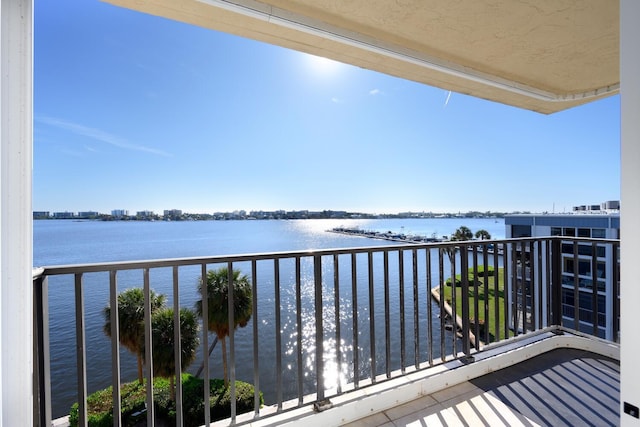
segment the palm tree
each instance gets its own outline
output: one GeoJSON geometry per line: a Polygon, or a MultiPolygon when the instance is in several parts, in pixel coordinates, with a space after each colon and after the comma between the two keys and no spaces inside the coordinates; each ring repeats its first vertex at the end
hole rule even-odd
{"type": "MultiPolygon", "coordinates": [[[[170,384],[170,392],[171,400],[175,400],[175,367],[174,310],[171,308],[166,308],[155,312],[152,318],[153,371],[155,376],[169,378],[170,384]]],[[[199,329],[197,317],[193,311],[186,308],[180,308],[180,322],[181,369],[184,370],[194,361],[199,343],[198,330],[199,329]]]]}
{"type": "Polygon", "coordinates": [[[491,238],[491,236],[489,232],[483,229],[480,230],[479,230],[475,233],[475,237],[482,240],[490,240],[491,238]]]}
{"type": "MultiPolygon", "coordinates": [[[[118,306],[119,342],[126,348],[137,356],[138,368],[138,381],[142,384],[143,380],[142,367],[143,361],[142,352],[144,341],[144,294],[142,288],[131,288],[118,294],[117,300],[118,306]]],[[[151,289],[150,293],[151,309],[151,314],[164,307],[166,297],[162,294],[156,294],[151,289]]],[[[111,337],[111,309],[109,305],[104,308],[104,315],[105,323],[103,329],[106,335],[111,337]]]]}
{"type": "MultiPolygon", "coordinates": [[[[208,330],[215,333],[222,345],[223,361],[224,383],[228,386],[228,375],[225,337],[229,335],[230,330],[228,304],[228,290],[229,272],[227,267],[222,267],[216,270],[209,270],[206,277],[208,310],[208,330]]],[[[232,270],[234,321],[233,329],[246,326],[252,315],[252,291],[249,277],[238,270],[232,270]]],[[[196,313],[204,319],[201,299],[196,304],[196,313]]],[[[203,290],[203,280],[201,276],[198,286],[198,291],[202,296],[203,290]]]]}
{"type": "MultiPolygon", "coordinates": [[[[469,228],[465,226],[461,226],[454,232],[449,240],[452,241],[465,241],[473,239],[473,234],[469,228]]],[[[447,254],[452,264],[457,250],[457,246],[449,246],[444,248],[444,250],[447,254]]]]}
{"type": "Polygon", "coordinates": [[[473,234],[469,228],[465,226],[460,226],[455,232],[453,236],[452,240],[463,241],[470,240],[473,238],[473,234]]]}

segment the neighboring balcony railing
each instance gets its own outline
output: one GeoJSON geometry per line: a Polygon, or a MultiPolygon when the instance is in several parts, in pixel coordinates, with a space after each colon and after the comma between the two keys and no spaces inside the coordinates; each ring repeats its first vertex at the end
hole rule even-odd
{"type": "MultiPolygon", "coordinates": [[[[230,423],[237,423],[235,379],[241,379],[255,386],[253,417],[258,418],[312,403],[319,412],[329,406],[333,396],[455,359],[472,362],[474,354],[485,346],[555,325],[560,325],[618,342],[619,338],[619,240],[550,237],[366,247],[360,248],[44,267],[34,273],[34,345],[36,405],[34,414],[40,425],[51,425],[51,419],[66,414],[69,402],[55,403],[65,392],[79,403],[79,425],[86,425],[88,390],[113,386],[113,425],[121,425],[120,379],[132,373],[132,361],[121,355],[118,333],[118,317],[113,313],[119,291],[134,286],[142,287],[147,302],[151,291],[166,291],[174,308],[174,325],[179,326],[179,307],[192,307],[196,299],[203,302],[202,312],[207,312],[206,286],[202,295],[196,291],[199,279],[210,269],[225,266],[230,272],[237,269],[250,276],[252,289],[252,316],[248,326],[229,332],[230,423]],[[104,336],[102,314],[105,304],[112,308],[111,338],[104,336]],[[75,373],[67,366],[57,380],[55,371],[69,353],[75,357],[75,373]],[[261,407],[259,393],[263,393],[267,407],[261,407]]],[[[213,363],[208,351],[214,337],[201,325],[199,359],[205,379],[220,373],[219,363],[213,363]]],[[[154,425],[152,366],[144,366],[147,388],[147,425],[154,425]]],[[[180,381],[176,382],[176,422],[182,426],[184,404],[180,381]]],[[[152,350],[150,305],[145,306],[145,347],[152,350]]],[[[233,286],[229,286],[229,321],[233,324],[233,286]]],[[[204,387],[202,399],[209,402],[209,387],[204,387]]],[[[209,410],[204,410],[205,425],[210,421],[209,410]]],[[[181,376],[180,363],[176,363],[176,378],[181,376]]],[[[180,360],[180,348],[175,349],[176,360],[180,360]]]]}

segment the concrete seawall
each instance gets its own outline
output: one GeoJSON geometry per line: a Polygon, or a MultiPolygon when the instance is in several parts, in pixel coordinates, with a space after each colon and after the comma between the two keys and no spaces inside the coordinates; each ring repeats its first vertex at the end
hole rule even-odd
{"type": "MultiPolygon", "coordinates": [[[[462,338],[462,318],[453,312],[452,308],[445,299],[445,301],[443,301],[443,305],[445,312],[451,319],[455,319],[453,323],[456,329],[456,333],[462,338]]],[[[434,300],[440,305],[440,295],[438,287],[431,288],[431,295],[434,300]]],[[[469,336],[469,340],[472,347],[475,347],[476,343],[476,339],[475,335],[471,332],[471,328],[470,326],[469,336]]]]}

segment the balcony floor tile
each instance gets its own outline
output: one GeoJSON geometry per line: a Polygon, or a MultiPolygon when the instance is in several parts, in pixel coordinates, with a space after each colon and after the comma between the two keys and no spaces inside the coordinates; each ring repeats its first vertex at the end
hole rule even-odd
{"type": "Polygon", "coordinates": [[[350,427],[389,426],[469,426],[535,426],[542,425],[565,426],[585,425],[602,426],[619,425],[619,361],[580,350],[570,349],[558,349],[532,358],[526,361],[467,382],[438,392],[349,424],[350,427]]]}

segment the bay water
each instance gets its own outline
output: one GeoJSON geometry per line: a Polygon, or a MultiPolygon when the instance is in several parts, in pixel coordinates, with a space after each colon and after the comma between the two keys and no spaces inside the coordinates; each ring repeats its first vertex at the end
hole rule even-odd
{"type": "MultiPolygon", "coordinates": [[[[503,219],[443,218],[439,219],[374,219],[201,221],[175,221],[171,222],[42,220],[34,221],[34,266],[45,266],[189,257],[391,245],[395,242],[327,232],[334,227],[358,227],[364,230],[441,237],[464,225],[474,231],[485,229],[495,238],[504,238],[505,227],[503,219]]],[[[276,354],[274,320],[278,309],[281,316],[283,399],[297,397],[297,371],[296,346],[297,339],[295,267],[293,262],[283,262],[280,268],[281,281],[279,307],[276,307],[272,262],[260,268],[258,287],[258,306],[260,362],[260,388],[267,404],[273,403],[278,379],[273,362],[276,354]]],[[[52,401],[54,417],[66,415],[77,398],[75,336],[75,311],[73,277],[50,277],[49,284],[52,401]]],[[[108,303],[108,273],[91,273],[84,276],[87,371],[89,393],[108,386],[111,381],[110,341],[104,333],[104,308],[108,303]]],[[[305,393],[314,392],[314,316],[313,305],[313,266],[303,264],[301,292],[303,296],[302,333],[305,393]]],[[[245,328],[238,328],[235,338],[236,378],[252,383],[253,377],[252,322],[245,328]]],[[[341,338],[339,345],[344,354],[343,366],[335,366],[335,359],[327,358],[324,375],[325,385],[332,386],[352,381],[355,376],[351,364],[354,350],[348,339],[341,338]]],[[[180,268],[180,303],[191,309],[198,298],[197,285],[202,270],[197,266],[180,268]]],[[[362,312],[359,347],[369,349],[369,330],[366,267],[359,268],[357,312],[362,312]]],[[[352,298],[350,294],[349,268],[341,268],[347,290],[341,290],[339,301],[342,337],[349,337],[351,333],[352,298]]],[[[332,290],[328,287],[324,294],[325,348],[336,348],[332,290]]],[[[171,269],[163,272],[152,271],[151,284],[152,290],[168,295],[168,305],[172,304],[171,269]]],[[[136,357],[121,347],[121,381],[130,381],[136,378],[136,357]]],[[[143,286],[142,271],[119,272],[118,290],[143,286]]],[[[376,324],[376,360],[384,357],[384,323],[376,324]]],[[[211,356],[212,377],[222,377],[219,345],[211,356]]],[[[359,369],[364,378],[370,368],[370,358],[365,351],[361,356],[359,369]]],[[[398,366],[398,333],[392,333],[392,364],[398,366]]],[[[187,371],[194,373],[200,367],[203,352],[199,349],[197,358],[187,371]]],[[[434,304],[431,322],[439,327],[438,308],[434,304]]],[[[376,289],[375,306],[383,305],[382,290],[376,289]]],[[[390,304],[392,312],[398,310],[399,301],[395,297],[390,304]]],[[[428,301],[426,290],[421,288],[420,301],[428,301]]],[[[396,332],[400,326],[396,315],[391,328],[396,332]]],[[[413,327],[411,315],[407,314],[407,330],[413,327]]],[[[239,265],[245,274],[251,272],[247,265],[239,265]]],[[[382,310],[376,310],[376,323],[380,321],[382,310]]],[[[420,321],[425,321],[425,310],[421,308],[420,321]]],[[[380,360],[377,370],[384,369],[384,361],[380,360]]],[[[409,348],[408,360],[414,357],[409,348]]],[[[333,276],[324,270],[322,275],[333,276]]],[[[439,335],[433,338],[438,344],[439,335]]]]}

